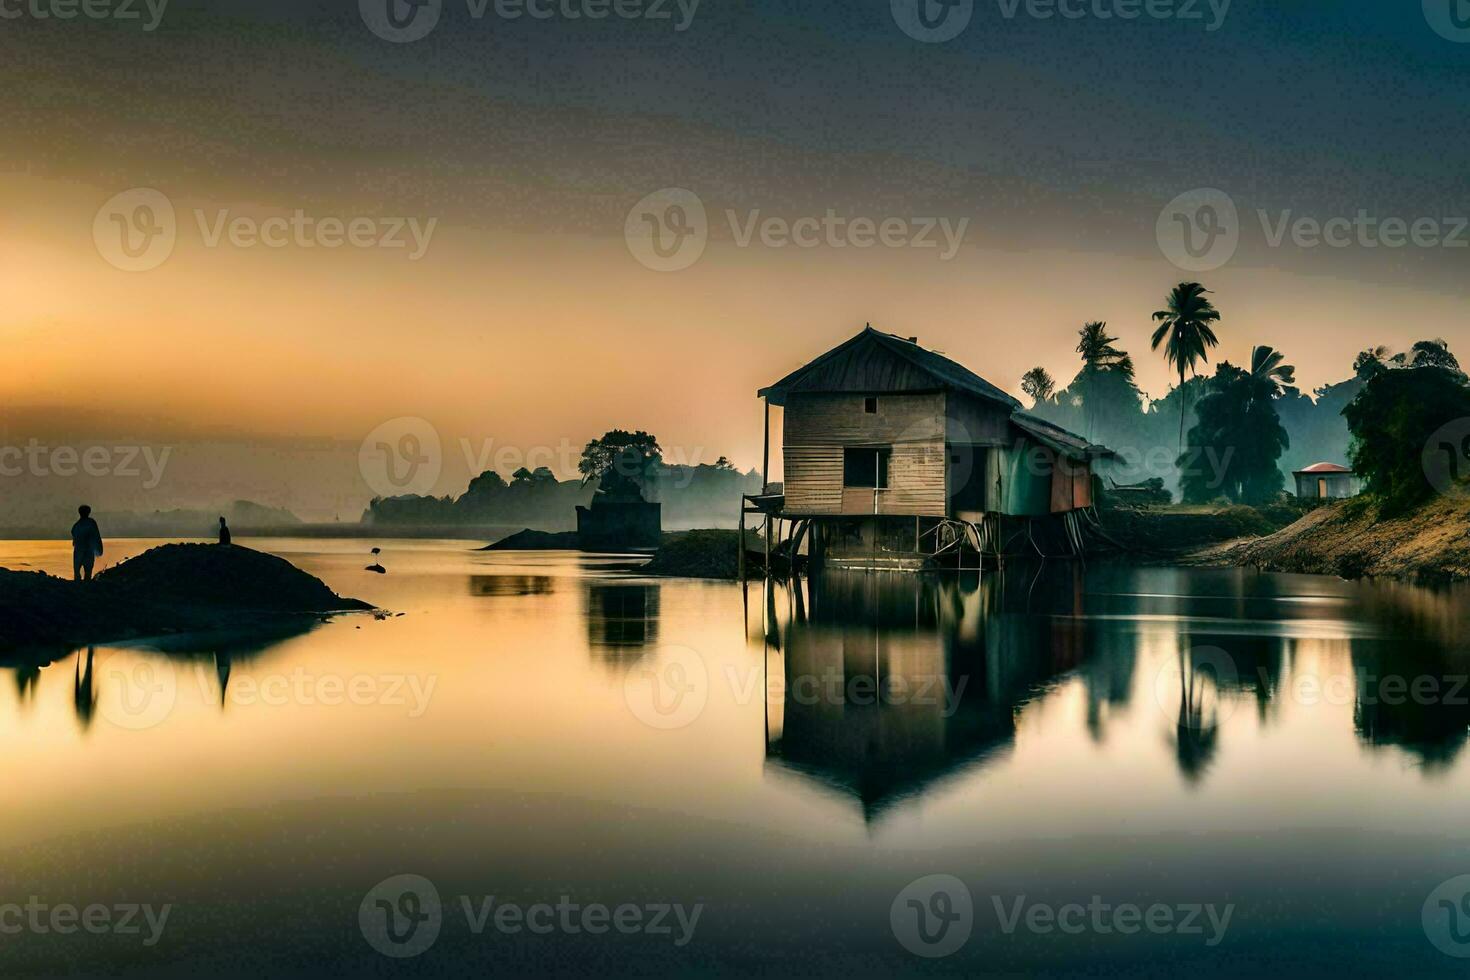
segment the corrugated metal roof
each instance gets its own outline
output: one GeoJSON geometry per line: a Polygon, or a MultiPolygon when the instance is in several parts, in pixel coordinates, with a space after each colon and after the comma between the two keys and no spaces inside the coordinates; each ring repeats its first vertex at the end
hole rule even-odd
{"type": "Polygon", "coordinates": [[[921,347],[915,342],[869,328],[757,393],[775,405],[783,405],[790,393],[878,393],[950,389],[962,391],[1016,409],[1022,407],[1016,399],[951,359],[921,347]]]}
{"type": "Polygon", "coordinates": [[[1320,462],[1294,472],[1299,474],[1340,473],[1350,474],[1354,471],[1351,468],[1338,464],[1327,462],[1320,462]]]}
{"type": "Polygon", "coordinates": [[[1056,451],[1068,456],[1090,457],[1111,456],[1116,455],[1113,451],[1097,444],[1093,444],[1079,436],[1040,418],[1021,411],[1016,411],[1011,416],[1010,421],[1024,432],[1056,451]]]}

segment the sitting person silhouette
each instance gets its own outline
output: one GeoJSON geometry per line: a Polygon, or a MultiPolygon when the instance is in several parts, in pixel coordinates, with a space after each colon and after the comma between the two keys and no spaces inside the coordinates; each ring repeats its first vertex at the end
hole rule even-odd
{"type": "Polygon", "coordinates": [[[231,533],[226,523],[226,518],[223,516],[219,516],[219,534],[218,543],[221,545],[227,545],[231,544],[231,533]]]}
{"type": "Polygon", "coordinates": [[[98,524],[91,516],[91,508],[87,505],[81,505],[78,510],[80,516],[71,529],[73,553],[74,581],[91,580],[96,558],[103,554],[103,545],[98,524]]]}

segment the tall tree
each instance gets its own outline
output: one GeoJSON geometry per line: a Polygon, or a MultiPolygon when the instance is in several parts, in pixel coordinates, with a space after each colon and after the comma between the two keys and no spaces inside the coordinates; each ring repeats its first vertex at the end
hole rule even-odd
{"type": "Polygon", "coordinates": [[[1040,405],[1050,400],[1055,391],[1055,381],[1043,367],[1036,366],[1026,372],[1023,376],[1021,382],[1021,387],[1024,393],[1033,400],[1033,407],[1040,405]]]}
{"type": "Polygon", "coordinates": [[[1116,387],[1131,388],[1134,371],[1132,359],[1126,352],[1114,345],[1119,338],[1108,335],[1106,322],[1094,321],[1085,324],[1079,331],[1079,342],[1075,350],[1082,357],[1083,367],[1071,387],[1082,396],[1084,416],[1089,438],[1093,437],[1093,428],[1103,402],[1116,387]]]}
{"type": "Polygon", "coordinates": [[[1428,468],[1433,467],[1446,484],[1461,483],[1470,475],[1470,446],[1435,435],[1447,424],[1470,415],[1470,387],[1461,373],[1437,366],[1381,371],[1372,376],[1342,412],[1351,430],[1352,441],[1349,457],[1354,471],[1365,480],[1367,492],[1381,498],[1386,513],[1398,513],[1431,496],[1436,488],[1428,468]]]}
{"type": "Polygon", "coordinates": [[[1207,392],[1199,401],[1196,425],[1190,428],[1188,446],[1178,459],[1184,498],[1191,502],[1201,502],[1223,495],[1237,502],[1256,504],[1267,502],[1281,491],[1285,481],[1277,462],[1291,443],[1272,402],[1281,390],[1281,364],[1271,362],[1272,351],[1267,347],[1259,376],[1223,361],[1205,387],[1207,392]]]}
{"type": "Polygon", "coordinates": [[[591,440],[584,449],[578,465],[585,484],[594,480],[599,480],[599,489],[605,492],[631,496],[641,492],[650,482],[656,469],[661,463],[661,449],[655,436],[643,431],[611,430],[598,439],[591,440]]]}
{"type": "Polygon", "coordinates": [[[1353,363],[1354,378],[1359,381],[1366,381],[1379,371],[1385,369],[1385,364],[1391,352],[1387,346],[1381,345],[1373,348],[1365,349],[1358,354],[1353,363]]]}
{"type": "MultiPolygon", "coordinates": [[[[1153,313],[1153,319],[1161,324],[1151,337],[1151,348],[1157,351],[1163,342],[1165,360],[1177,369],[1181,390],[1184,384],[1186,371],[1193,373],[1197,364],[1208,360],[1208,350],[1219,343],[1212,326],[1220,320],[1220,315],[1206,295],[1210,291],[1197,282],[1179,283],[1167,296],[1165,309],[1153,313]]],[[[1185,402],[1181,399],[1179,437],[1181,453],[1183,448],[1186,411],[1185,402]]]]}
{"type": "Polygon", "coordinates": [[[1449,351],[1447,341],[1438,338],[1431,340],[1422,340],[1414,344],[1411,350],[1411,366],[1416,367],[1440,367],[1456,373],[1461,373],[1460,365],[1454,355],[1449,351]]]}
{"type": "Polygon", "coordinates": [[[1284,355],[1269,346],[1261,345],[1253,347],[1250,376],[1255,389],[1253,395],[1274,400],[1281,397],[1289,386],[1294,384],[1294,366],[1284,364],[1284,355]]]}

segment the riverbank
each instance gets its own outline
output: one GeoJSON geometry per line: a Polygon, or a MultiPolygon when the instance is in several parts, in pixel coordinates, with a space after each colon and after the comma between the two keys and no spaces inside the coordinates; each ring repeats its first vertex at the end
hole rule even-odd
{"type": "Polygon", "coordinates": [[[79,583],[38,572],[19,572],[0,568],[0,649],[56,645],[81,645],[204,630],[261,628],[337,612],[372,609],[370,604],[337,595],[321,581],[280,558],[237,545],[173,544],[155,548],[97,575],[94,581],[79,583]]]}
{"type": "Polygon", "coordinates": [[[1284,501],[1260,508],[1243,505],[1168,505],[1140,508],[1102,507],[1099,517],[1103,529],[1125,553],[1138,556],[1173,559],[1214,545],[1267,536],[1289,526],[1320,505],[1313,501],[1284,501]]]}
{"type": "Polygon", "coordinates": [[[1210,566],[1250,566],[1270,571],[1332,575],[1344,578],[1387,577],[1430,583],[1470,580],[1470,500],[1438,497],[1405,514],[1385,516],[1372,498],[1360,497],[1319,508],[1289,526],[1264,537],[1203,547],[1184,557],[1183,564],[1210,566]]]}

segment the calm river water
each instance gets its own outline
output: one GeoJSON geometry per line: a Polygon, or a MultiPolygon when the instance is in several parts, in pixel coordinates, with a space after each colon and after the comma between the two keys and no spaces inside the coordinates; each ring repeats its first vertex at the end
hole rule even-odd
{"type": "MultiPolygon", "coordinates": [[[[1237,571],[1020,565],[982,578],[833,574],[793,589],[637,577],[610,560],[563,553],[477,553],[457,541],[241,540],[289,559],[333,586],[402,616],[345,615],[302,633],[266,638],[220,637],[65,652],[47,666],[1,660],[0,975],[668,975],[710,972],[837,976],[901,973],[1092,975],[1460,975],[1470,967],[1470,871],[1469,594],[1237,571]],[[364,572],[376,543],[388,575],[364,572]]],[[[64,543],[0,542],[0,566],[70,571],[64,543]]],[[[154,542],[109,541],[109,561],[154,542]]]]}

